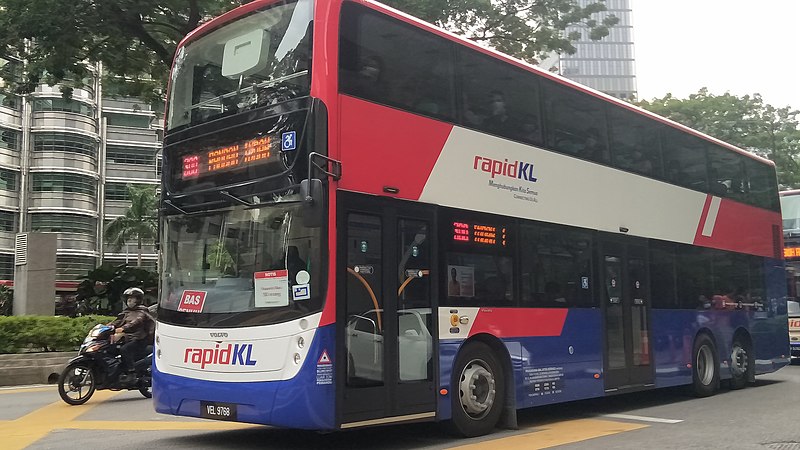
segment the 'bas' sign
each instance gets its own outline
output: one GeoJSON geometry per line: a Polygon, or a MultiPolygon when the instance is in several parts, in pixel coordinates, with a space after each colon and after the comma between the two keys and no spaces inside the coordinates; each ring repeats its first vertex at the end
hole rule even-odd
{"type": "Polygon", "coordinates": [[[178,306],[178,311],[183,312],[198,313],[202,312],[203,307],[206,297],[206,291],[201,291],[185,290],[182,294],[181,300],[178,306]]]}

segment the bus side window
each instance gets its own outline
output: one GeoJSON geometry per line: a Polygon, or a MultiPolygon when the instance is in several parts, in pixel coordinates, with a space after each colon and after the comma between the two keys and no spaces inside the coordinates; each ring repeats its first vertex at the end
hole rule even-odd
{"type": "Polygon", "coordinates": [[[522,303],[527,307],[594,307],[591,284],[591,234],[567,230],[562,228],[531,224],[521,226],[521,258],[520,262],[522,303]]]}

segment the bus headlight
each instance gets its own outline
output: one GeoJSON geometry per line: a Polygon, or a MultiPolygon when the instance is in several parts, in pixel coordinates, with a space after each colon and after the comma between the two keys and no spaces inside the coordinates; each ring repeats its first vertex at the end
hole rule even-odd
{"type": "Polygon", "coordinates": [[[302,336],[297,338],[297,344],[298,348],[302,349],[303,348],[305,343],[304,344],[304,339],[302,336]]]}
{"type": "Polygon", "coordinates": [[[295,353],[294,356],[294,363],[299,365],[302,359],[300,354],[299,353],[295,353]]]}

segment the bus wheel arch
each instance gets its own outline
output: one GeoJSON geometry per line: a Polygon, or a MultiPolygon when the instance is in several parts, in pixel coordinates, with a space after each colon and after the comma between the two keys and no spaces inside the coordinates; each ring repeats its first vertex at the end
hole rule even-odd
{"type": "Polygon", "coordinates": [[[696,334],[693,344],[692,351],[692,390],[695,396],[700,397],[706,397],[714,395],[719,390],[720,380],[720,368],[719,356],[716,343],[711,332],[707,330],[703,329],[696,334]]]}
{"type": "Polygon", "coordinates": [[[730,363],[731,376],[730,385],[730,389],[743,389],[747,384],[755,381],[755,364],[752,339],[749,333],[744,328],[738,328],[734,334],[731,346],[730,363]]]}
{"type": "Polygon", "coordinates": [[[512,367],[508,351],[501,341],[494,336],[482,334],[472,337],[462,345],[456,357],[452,375],[451,388],[451,408],[452,416],[448,426],[451,432],[460,436],[471,437],[488,434],[499,424],[511,428],[516,427],[516,408],[514,396],[514,384],[512,367]],[[472,378],[477,383],[472,383],[464,376],[472,378]]]}

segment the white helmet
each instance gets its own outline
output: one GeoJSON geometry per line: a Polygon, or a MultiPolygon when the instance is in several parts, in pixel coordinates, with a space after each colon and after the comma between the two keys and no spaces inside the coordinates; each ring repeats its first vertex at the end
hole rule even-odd
{"type": "Polygon", "coordinates": [[[142,289],[133,287],[126,289],[123,293],[123,298],[133,297],[138,303],[142,302],[144,297],[144,293],[142,289]]]}

